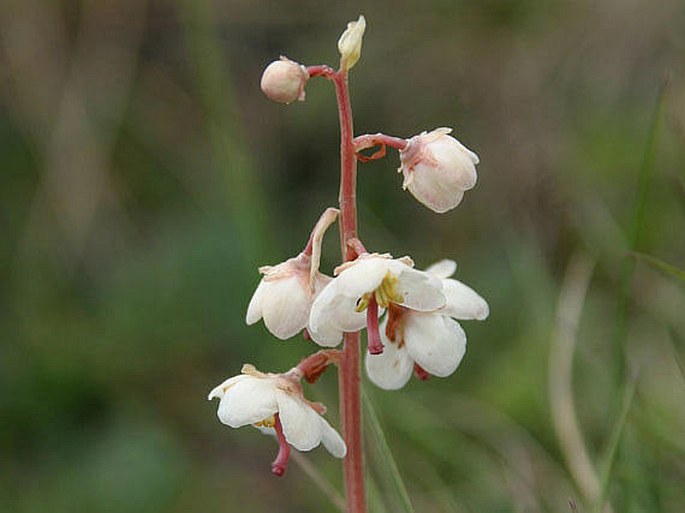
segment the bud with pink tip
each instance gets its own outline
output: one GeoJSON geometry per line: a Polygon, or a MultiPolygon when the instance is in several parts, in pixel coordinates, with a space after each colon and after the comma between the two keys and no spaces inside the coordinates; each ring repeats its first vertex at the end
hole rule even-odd
{"type": "Polygon", "coordinates": [[[478,156],[464,146],[456,139],[448,135],[453,130],[449,128],[439,128],[429,133],[425,132],[410,139],[406,147],[400,151],[401,166],[398,170],[404,174],[403,188],[408,190],[422,203],[435,212],[443,213],[457,206],[462,199],[465,191],[474,187],[477,180],[475,165],[479,162],[478,156]]]}
{"type": "Polygon", "coordinates": [[[261,88],[268,98],[280,103],[288,104],[296,100],[303,101],[305,97],[304,87],[309,77],[309,74],[304,66],[282,56],[279,60],[272,62],[265,70],[261,79],[261,88]]]}

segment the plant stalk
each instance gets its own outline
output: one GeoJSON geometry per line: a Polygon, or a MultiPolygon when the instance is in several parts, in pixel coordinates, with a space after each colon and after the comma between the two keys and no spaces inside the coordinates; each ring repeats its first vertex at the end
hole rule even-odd
{"type": "MultiPolygon", "coordinates": [[[[347,447],[347,454],[343,463],[345,487],[348,513],[366,513],[366,509],[363,470],[362,437],[360,355],[360,332],[345,334],[341,362],[339,368],[340,403],[343,432],[347,447]]],[[[347,72],[341,69],[331,77],[334,84],[339,113],[341,142],[341,172],[339,202],[340,206],[339,222],[341,247],[343,261],[349,261],[356,258],[356,252],[347,242],[357,237],[356,172],[356,163],[351,106],[350,102],[347,72]]]]}

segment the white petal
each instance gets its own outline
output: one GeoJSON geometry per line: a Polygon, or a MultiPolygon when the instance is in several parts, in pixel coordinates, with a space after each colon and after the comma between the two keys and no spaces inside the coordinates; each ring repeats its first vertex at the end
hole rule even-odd
{"type": "Polygon", "coordinates": [[[262,279],[254,293],[248,306],[246,317],[246,321],[247,325],[252,325],[259,321],[262,317],[262,302],[263,294],[265,286],[265,283],[262,279]]]}
{"type": "Polygon", "coordinates": [[[403,268],[408,267],[400,261],[384,258],[372,258],[362,258],[357,261],[351,266],[340,273],[333,283],[337,282],[336,289],[339,294],[352,298],[357,299],[363,295],[376,289],[382,282],[388,271],[390,271],[394,274],[399,274],[403,268]]]}
{"type": "Polygon", "coordinates": [[[377,355],[372,355],[367,352],[365,359],[366,370],[370,380],[379,387],[388,390],[396,390],[402,388],[409,380],[412,374],[414,361],[411,358],[405,347],[399,348],[397,343],[390,342],[384,335],[384,326],[382,326],[381,333],[384,345],[384,349],[382,353],[377,355]]]}
{"type": "Polygon", "coordinates": [[[422,311],[432,311],[444,306],[446,302],[446,298],[442,291],[442,284],[441,280],[425,272],[409,268],[405,268],[399,276],[398,291],[405,298],[401,304],[413,310],[422,311]]]}
{"type": "Polygon", "coordinates": [[[322,437],[322,426],[320,420],[320,416],[308,405],[303,401],[296,398],[284,391],[278,389],[276,396],[280,420],[283,428],[283,432],[287,442],[300,451],[308,451],[314,448],[320,444],[322,437]]]}
{"type": "Polygon", "coordinates": [[[221,400],[217,414],[221,422],[235,428],[261,421],[276,413],[278,409],[275,394],[275,386],[273,380],[246,376],[246,378],[236,383],[227,390],[221,400]]]}
{"type": "Polygon", "coordinates": [[[330,322],[330,318],[317,318],[317,322],[313,323],[310,317],[310,322],[307,327],[310,335],[317,344],[323,347],[335,347],[341,343],[343,339],[343,331],[335,326],[330,322]]]}
{"type": "Polygon", "coordinates": [[[344,458],[347,451],[346,444],[338,432],[333,428],[330,425],[323,417],[320,417],[322,433],[322,443],[333,456],[339,458],[344,458]]]}
{"type": "Polygon", "coordinates": [[[446,377],[456,370],[465,353],[466,347],[466,336],[462,328],[456,321],[439,314],[409,314],[404,320],[404,339],[407,350],[416,363],[431,374],[440,377],[446,377]]]}
{"type": "Polygon", "coordinates": [[[443,213],[456,207],[462,201],[465,192],[457,185],[443,180],[437,173],[436,169],[419,164],[413,170],[411,179],[406,187],[418,201],[437,213],[443,213]]]}
{"type": "Polygon", "coordinates": [[[327,347],[334,347],[342,341],[342,331],[357,331],[365,325],[365,314],[355,312],[356,298],[347,296],[341,293],[339,277],[326,286],[321,293],[313,302],[308,325],[312,338],[320,345],[327,347]]]}
{"type": "Polygon", "coordinates": [[[489,314],[489,307],[486,301],[472,289],[458,280],[450,279],[445,279],[443,282],[443,291],[448,300],[445,306],[440,312],[446,315],[459,319],[468,320],[472,319],[483,320],[487,318],[489,314]]]}
{"type": "Polygon", "coordinates": [[[477,173],[474,165],[478,163],[477,155],[465,147],[457,140],[450,136],[444,136],[437,141],[428,145],[435,159],[439,162],[442,169],[441,175],[443,179],[456,185],[462,190],[468,190],[474,187],[477,181],[477,173]]]}
{"type": "Polygon", "coordinates": [[[311,298],[306,280],[308,278],[297,273],[287,277],[268,282],[263,294],[262,305],[262,312],[265,324],[269,331],[280,339],[287,339],[297,334],[306,327],[310,312],[311,298]]]}
{"type": "Polygon", "coordinates": [[[245,379],[249,379],[249,376],[243,375],[245,374],[242,374],[229,378],[213,389],[212,389],[208,395],[208,400],[211,400],[215,398],[223,398],[226,391],[236,383],[245,379]]]}
{"type": "Polygon", "coordinates": [[[433,264],[424,271],[434,276],[441,279],[449,278],[451,276],[455,273],[457,266],[456,262],[452,260],[448,259],[444,259],[433,264]]]}

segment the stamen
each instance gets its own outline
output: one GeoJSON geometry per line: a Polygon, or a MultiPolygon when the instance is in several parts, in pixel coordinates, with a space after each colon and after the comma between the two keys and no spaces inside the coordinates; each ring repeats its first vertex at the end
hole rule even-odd
{"type": "Polygon", "coordinates": [[[374,296],[372,294],[369,299],[367,311],[367,342],[369,353],[373,355],[382,354],[384,347],[380,336],[378,320],[378,305],[374,296]]]}
{"type": "Polygon", "coordinates": [[[274,426],[279,444],[279,451],[277,456],[272,465],[272,473],[277,476],[283,476],[286,470],[291,449],[285,438],[278,412],[274,416],[274,426]]]}
{"type": "Polygon", "coordinates": [[[431,376],[431,374],[416,363],[414,365],[414,373],[416,377],[420,380],[424,381],[428,380],[431,376]]]}
{"type": "Polygon", "coordinates": [[[274,428],[275,424],[275,420],[274,416],[272,416],[260,421],[256,422],[254,425],[255,427],[268,428],[274,428]]]}
{"type": "Polygon", "coordinates": [[[404,344],[404,324],[403,320],[407,309],[392,302],[388,307],[387,320],[385,332],[388,339],[393,342],[397,343],[399,348],[402,348],[404,344]]]}
{"type": "Polygon", "coordinates": [[[370,299],[372,294],[367,293],[362,296],[357,302],[355,309],[356,312],[359,313],[363,312],[368,307],[370,299]]]}

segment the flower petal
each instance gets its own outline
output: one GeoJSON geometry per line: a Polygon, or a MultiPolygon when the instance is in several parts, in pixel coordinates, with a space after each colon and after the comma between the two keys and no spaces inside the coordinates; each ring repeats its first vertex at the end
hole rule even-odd
{"type": "Polygon", "coordinates": [[[457,319],[470,320],[470,319],[483,320],[487,318],[489,314],[489,307],[486,301],[477,293],[471,288],[457,280],[451,279],[445,279],[443,282],[443,291],[447,299],[445,307],[440,310],[441,313],[457,319]]]}
{"type": "Polygon", "coordinates": [[[219,385],[212,389],[208,395],[208,400],[213,400],[211,399],[217,398],[221,399],[225,395],[226,391],[238,382],[244,379],[249,379],[249,376],[243,375],[245,374],[241,374],[227,379],[219,385]]]}
{"type": "Polygon", "coordinates": [[[394,274],[399,274],[403,268],[408,266],[400,261],[382,257],[362,256],[355,261],[352,265],[341,272],[333,282],[337,282],[336,290],[340,294],[352,298],[357,299],[363,295],[376,289],[381,283],[389,270],[394,274]]]}
{"type": "Polygon", "coordinates": [[[405,188],[409,190],[418,201],[437,213],[444,213],[459,205],[464,195],[464,190],[453,184],[449,184],[436,177],[436,169],[425,166],[418,167],[418,164],[411,174],[411,180],[407,182],[405,188]]]}
{"type": "Polygon", "coordinates": [[[422,311],[433,311],[444,306],[447,301],[442,291],[442,285],[441,280],[427,273],[406,267],[401,273],[398,278],[398,292],[405,298],[401,304],[413,310],[422,311]]]}
{"type": "Polygon", "coordinates": [[[227,390],[220,402],[217,414],[221,422],[235,428],[261,421],[276,413],[278,409],[275,393],[276,389],[273,380],[269,379],[246,376],[246,379],[238,381],[227,390]]]}
{"type": "Polygon", "coordinates": [[[430,374],[441,377],[446,377],[456,370],[465,353],[466,347],[466,336],[460,325],[455,321],[442,315],[435,314],[408,314],[404,320],[404,339],[407,350],[413,360],[430,374]]]}
{"type": "Polygon", "coordinates": [[[322,416],[320,418],[322,433],[322,443],[333,456],[339,458],[344,458],[347,451],[346,444],[338,432],[333,428],[330,425],[322,416]]]}
{"type": "Polygon", "coordinates": [[[380,327],[381,337],[384,345],[384,349],[382,353],[377,355],[366,354],[365,361],[366,370],[370,380],[379,387],[388,390],[394,390],[402,388],[411,378],[414,362],[407,351],[405,347],[400,348],[398,344],[388,340],[385,334],[386,318],[380,327]]]}
{"type": "Polygon", "coordinates": [[[263,293],[262,304],[262,312],[265,324],[269,331],[280,339],[287,339],[297,334],[306,327],[309,316],[312,297],[308,291],[307,276],[297,273],[290,276],[269,282],[263,293]]]}
{"type": "Polygon", "coordinates": [[[246,324],[249,325],[255,324],[257,322],[262,318],[262,307],[263,293],[266,285],[263,279],[262,279],[259,284],[252,297],[247,309],[246,318],[246,324]]]}
{"type": "Polygon", "coordinates": [[[320,416],[308,405],[303,401],[282,390],[276,390],[276,398],[280,420],[283,428],[283,432],[287,442],[300,451],[308,451],[314,448],[320,444],[322,437],[322,426],[320,420],[320,416]]]}
{"type": "Polygon", "coordinates": [[[356,312],[355,308],[357,298],[344,295],[340,291],[339,276],[326,286],[321,293],[313,302],[308,325],[312,338],[320,345],[327,347],[334,347],[342,341],[342,331],[357,331],[364,327],[366,321],[365,314],[356,312]]]}
{"type": "Polygon", "coordinates": [[[441,279],[445,279],[448,278],[454,274],[457,268],[457,265],[455,261],[448,259],[443,259],[433,264],[426,269],[425,272],[434,276],[441,279]]]}

